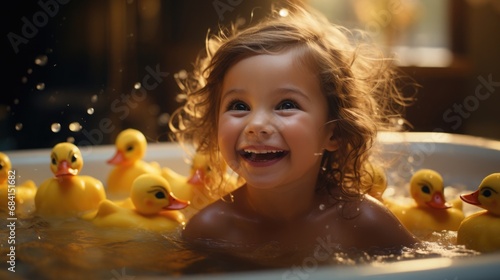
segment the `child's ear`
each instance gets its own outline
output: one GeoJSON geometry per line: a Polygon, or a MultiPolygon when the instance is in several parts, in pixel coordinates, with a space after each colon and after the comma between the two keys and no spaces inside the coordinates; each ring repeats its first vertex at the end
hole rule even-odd
{"type": "Polygon", "coordinates": [[[328,128],[329,133],[328,138],[325,145],[325,149],[331,152],[338,150],[340,145],[339,143],[339,139],[337,133],[335,133],[335,124],[330,124],[328,128]]]}
{"type": "Polygon", "coordinates": [[[339,140],[333,135],[331,135],[329,139],[328,139],[326,144],[325,149],[331,152],[335,151],[339,149],[339,140]]]}

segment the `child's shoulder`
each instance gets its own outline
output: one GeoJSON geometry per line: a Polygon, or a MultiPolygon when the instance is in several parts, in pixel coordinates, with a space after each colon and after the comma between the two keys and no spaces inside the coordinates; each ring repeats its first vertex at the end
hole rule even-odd
{"type": "Polygon", "coordinates": [[[224,199],[219,199],[201,210],[192,217],[190,219],[183,232],[183,237],[189,239],[219,239],[220,237],[225,235],[225,231],[237,220],[237,208],[235,203],[229,202],[224,199]]]}
{"type": "Polygon", "coordinates": [[[339,215],[343,215],[343,221],[340,226],[344,229],[344,234],[349,235],[349,241],[354,241],[352,245],[359,248],[380,247],[385,247],[385,248],[402,246],[409,246],[417,241],[408,230],[404,228],[398,219],[394,216],[390,210],[377,200],[369,195],[365,195],[358,199],[344,203],[341,211],[335,211],[331,214],[337,219],[339,215]]]}

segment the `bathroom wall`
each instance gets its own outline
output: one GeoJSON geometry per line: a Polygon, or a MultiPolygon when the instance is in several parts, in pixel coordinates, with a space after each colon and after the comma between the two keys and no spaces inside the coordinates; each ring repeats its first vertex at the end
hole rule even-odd
{"type": "MultiPolygon", "coordinates": [[[[189,70],[198,53],[204,48],[204,41],[208,30],[217,30],[219,24],[226,25],[240,17],[249,22],[252,12],[255,20],[265,15],[272,4],[279,4],[279,0],[258,0],[252,1],[230,0],[131,0],[83,1],[44,0],[40,1],[8,1],[0,28],[3,36],[1,58],[3,70],[0,100],[0,150],[48,148],[61,141],[72,141],[80,145],[111,144],[120,130],[127,127],[140,128],[150,141],[165,141],[169,140],[167,122],[170,113],[181,104],[176,99],[179,91],[173,76],[182,69],[189,70]]],[[[413,126],[410,131],[442,131],[500,139],[500,126],[497,115],[500,102],[500,35],[500,14],[497,1],[452,0],[455,11],[450,28],[451,39],[457,55],[449,67],[421,67],[406,65],[400,69],[421,84],[416,103],[407,110],[407,118],[413,126]]]]}

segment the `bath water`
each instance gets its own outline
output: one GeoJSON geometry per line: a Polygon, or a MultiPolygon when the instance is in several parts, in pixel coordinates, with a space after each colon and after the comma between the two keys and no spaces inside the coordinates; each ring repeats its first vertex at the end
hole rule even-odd
{"type": "MultiPolygon", "coordinates": [[[[131,279],[138,276],[164,276],[202,275],[250,271],[260,271],[279,268],[287,270],[302,265],[306,267],[327,265],[334,266],[353,266],[361,264],[373,264],[434,257],[453,258],[474,257],[477,252],[455,245],[456,233],[451,231],[435,232],[427,236],[426,241],[414,248],[406,248],[397,253],[384,251],[368,254],[364,252],[334,250],[322,255],[320,260],[315,255],[298,252],[279,253],[279,242],[264,245],[238,257],[223,255],[215,251],[198,250],[186,245],[180,237],[180,230],[169,233],[160,233],[138,230],[111,228],[98,228],[86,220],[75,219],[48,222],[37,217],[16,220],[15,237],[15,274],[5,268],[0,273],[0,279],[131,279]]],[[[7,221],[5,217],[0,234],[0,240],[7,240],[10,233],[6,228],[7,221]]],[[[0,252],[4,259],[10,250],[10,246],[3,242],[0,252]]]]}

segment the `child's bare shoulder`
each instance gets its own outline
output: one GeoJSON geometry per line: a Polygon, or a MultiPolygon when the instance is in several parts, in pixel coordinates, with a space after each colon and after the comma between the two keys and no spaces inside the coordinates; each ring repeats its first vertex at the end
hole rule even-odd
{"type": "Polygon", "coordinates": [[[233,222],[235,218],[235,207],[234,203],[229,202],[219,199],[201,210],[190,219],[183,232],[183,237],[189,239],[216,239],[220,238],[225,234],[221,231],[227,230],[233,222]]]}
{"type": "Polygon", "coordinates": [[[390,210],[377,200],[369,195],[365,195],[361,201],[356,204],[356,212],[358,212],[352,222],[356,225],[357,230],[352,234],[358,235],[358,240],[364,240],[367,246],[387,247],[403,245],[408,246],[413,244],[417,241],[409,231],[404,228],[396,217],[390,211],[390,210]]]}

